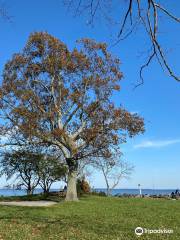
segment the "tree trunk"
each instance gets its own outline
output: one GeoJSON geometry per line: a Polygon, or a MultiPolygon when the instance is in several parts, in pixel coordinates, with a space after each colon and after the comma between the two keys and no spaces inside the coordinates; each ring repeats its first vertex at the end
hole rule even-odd
{"type": "Polygon", "coordinates": [[[33,190],[30,188],[28,188],[27,191],[27,195],[33,195],[33,190]]]}
{"type": "Polygon", "coordinates": [[[106,184],[106,188],[107,196],[110,196],[111,191],[110,188],[108,180],[107,175],[102,167],[103,174],[105,179],[106,184]]]}
{"type": "Polygon", "coordinates": [[[107,188],[107,196],[110,196],[111,195],[111,191],[108,185],[107,188]]]}
{"type": "Polygon", "coordinates": [[[77,171],[73,170],[75,171],[70,171],[68,175],[68,178],[67,191],[65,200],[68,201],[78,201],[77,194],[77,171]]]}
{"type": "Polygon", "coordinates": [[[49,194],[49,189],[45,188],[43,190],[44,195],[45,194],[49,194]]]}

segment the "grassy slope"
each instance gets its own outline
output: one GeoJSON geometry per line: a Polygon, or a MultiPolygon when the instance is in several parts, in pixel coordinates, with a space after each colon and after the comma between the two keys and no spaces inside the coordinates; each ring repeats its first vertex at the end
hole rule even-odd
{"type": "Polygon", "coordinates": [[[180,239],[180,201],[165,200],[157,199],[134,199],[116,198],[94,197],[84,197],[78,202],[61,202],[54,206],[37,208],[33,207],[0,206],[0,239],[6,240],[24,240],[39,239],[44,240],[48,239],[59,240],[110,240],[159,239],[180,239]],[[137,238],[134,233],[134,229],[138,226],[154,229],[161,228],[169,228],[174,230],[174,234],[166,235],[159,235],[155,234],[151,235],[145,235],[137,238]]]}

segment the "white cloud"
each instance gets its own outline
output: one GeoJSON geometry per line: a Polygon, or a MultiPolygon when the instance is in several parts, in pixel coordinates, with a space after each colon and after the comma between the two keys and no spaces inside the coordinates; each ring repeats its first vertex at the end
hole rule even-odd
{"type": "Polygon", "coordinates": [[[142,143],[134,145],[133,147],[134,149],[143,148],[159,148],[164,147],[175,144],[180,143],[180,139],[176,139],[172,140],[167,140],[151,141],[143,141],[142,143]]]}

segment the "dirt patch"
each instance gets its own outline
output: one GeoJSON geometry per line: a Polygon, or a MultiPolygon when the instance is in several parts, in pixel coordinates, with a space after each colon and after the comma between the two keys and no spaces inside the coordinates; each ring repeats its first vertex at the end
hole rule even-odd
{"type": "Polygon", "coordinates": [[[0,205],[15,206],[31,206],[29,207],[36,206],[34,207],[50,206],[56,204],[57,204],[57,202],[49,201],[2,201],[4,202],[0,202],[0,205]]]}

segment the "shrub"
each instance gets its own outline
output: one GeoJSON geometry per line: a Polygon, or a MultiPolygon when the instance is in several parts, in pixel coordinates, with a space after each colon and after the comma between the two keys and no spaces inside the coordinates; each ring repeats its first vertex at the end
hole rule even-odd
{"type": "Polygon", "coordinates": [[[78,179],[77,182],[77,193],[80,195],[84,193],[90,193],[90,186],[88,182],[84,179],[78,179]]]}
{"type": "Polygon", "coordinates": [[[92,191],[91,194],[97,196],[101,196],[106,197],[108,195],[106,193],[102,191],[98,192],[96,191],[92,191]]]}
{"type": "Polygon", "coordinates": [[[88,182],[84,180],[82,180],[81,183],[81,188],[84,193],[89,193],[90,191],[90,186],[88,182]]]}

